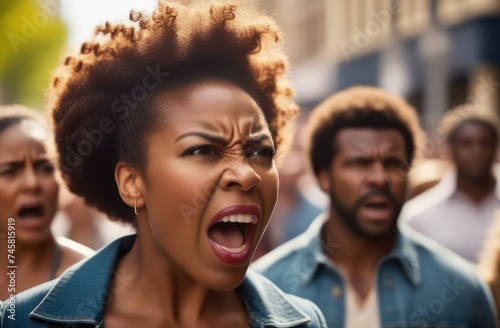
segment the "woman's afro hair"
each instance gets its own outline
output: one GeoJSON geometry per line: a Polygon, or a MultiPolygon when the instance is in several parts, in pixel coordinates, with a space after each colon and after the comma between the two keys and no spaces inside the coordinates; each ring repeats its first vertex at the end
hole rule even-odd
{"type": "Polygon", "coordinates": [[[79,53],[65,55],[53,76],[48,96],[48,101],[53,121],[59,166],[71,191],[84,197],[87,203],[96,207],[113,219],[134,224],[134,211],[121,200],[114,178],[114,170],[118,161],[124,161],[141,169],[144,164],[144,141],[157,127],[158,118],[152,109],[154,92],[172,91],[203,79],[221,78],[240,86],[250,94],[260,106],[269,124],[276,148],[282,153],[288,141],[292,119],[299,111],[293,100],[293,90],[286,77],[288,70],[288,60],[282,45],[280,31],[271,19],[248,8],[238,10],[236,5],[217,2],[208,3],[199,1],[186,4],[161,2],[150,16],[132,11],[128,24],[105,24],[97,27],[94,40],[83,43],[79,53]]]}

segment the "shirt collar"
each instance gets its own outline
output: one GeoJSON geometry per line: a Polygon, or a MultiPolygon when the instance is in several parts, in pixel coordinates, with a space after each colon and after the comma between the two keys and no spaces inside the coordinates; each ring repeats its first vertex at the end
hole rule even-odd
{"type": "MultiPolygon", "coordinates": [[[[291,267],[302,268],[297,274],[304,284],[310,283],[320,266],[324,266],[339,274],[334,264],[330,261],[327,253],[334,252],[339,245],[330,240],[324,241],[321,238],[321,230],[329,215],[327,211],[316,218],[302,235],[295,240],[296,247],[303,249],[291,264],[291,267]]],[[[396,242],[391,252],[382,259],[381,263],[391,260],[397,260],[402,264],[403,270],[408,279],[417,287],[421,281],[420,265],[416,248],[411,239],[407,237],[408,233],[404,227],[398,231],[396,242]]]]}
{"type": "MultiPolygon", "coordinates": [[[[92,257],[66,271],[38,305],[30,314],[31,317],[53,322],[74,323],[86,323],[92,325],[99,325],[103,320],[103,311],[108,293],[109,285],[113,278],[117,279],[121,277],[113,277],[114,268],[118,260],[131,249],[135,240],[135,234],[118,239],[92,257]]],[[[311,321],[311,318],[298,308],[285,297],[282,291],[278,289],[266,279],[252,271],[248,271],[243,282],[238,288],[244,299],[252,325],[263,326],[288,327],[311,321]]]]}

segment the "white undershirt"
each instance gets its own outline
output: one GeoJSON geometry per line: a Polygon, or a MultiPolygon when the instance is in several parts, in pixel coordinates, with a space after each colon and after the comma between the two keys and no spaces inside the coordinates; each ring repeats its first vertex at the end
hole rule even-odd
{"type": "Polygon", "coordinates": [[[367,296],[364,300],[360,297],[356,290],[346,281],[346,313],[345,328],[380,328],[380,321],[376,288],[373,286],[367,296]]]}
{"type": "Polygon", "coordinates": [[[495,189],[478,204],[474,203],[466,194],[456,188],[456,173],[450,170],[443,177],[439,184],[411,200],[407,202],[402,211],[400,221],[408,223],[412,228],[436,241],[472,262],[476,262],[487,233],[495,218],[495,211],[500,210],[500,176],[497,176],[497,184],[495,189]]]}

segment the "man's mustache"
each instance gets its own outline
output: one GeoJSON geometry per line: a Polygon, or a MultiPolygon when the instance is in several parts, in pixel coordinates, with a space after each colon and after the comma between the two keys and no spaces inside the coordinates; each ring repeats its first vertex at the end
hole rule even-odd
{"type": "Polygon", "coordinates": [[[362,204],[366,202],[371,198],[375,196],[380,196],[388,198],[390,202],[393,206],[398,206],[400,205],[393,194],[389,188],[385,188],[383,189],[373,189],[368,192],[357,200],[355,207],[356,208],[360,207],[362,204]]]}

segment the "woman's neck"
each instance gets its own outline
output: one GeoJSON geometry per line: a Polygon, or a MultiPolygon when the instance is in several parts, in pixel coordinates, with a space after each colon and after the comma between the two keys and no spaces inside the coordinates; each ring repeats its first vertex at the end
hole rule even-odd
{"type": "Polygon", "coordinates": [[[107,313],[143,316],[147,318],[155,318],[159,321],[187,325],[205,320],[221,309],[225,309],[229,312],[238,310],[243,304],[236,291],[220,292],[215,292],[201,285],[173,266],[160,255],[157,250],[152,250],[148,242],[144,243],[138,235],[133,247],[121,260],[116,268],[111,293],[115,296],[105,310],[107,313]]]}
{"type": "Polygon", "coordinates": [[[51,270],[53,264],[56,242],[51,234],[44,241],[34,244],[24,244],[18,240],[16,242],[16,248],[9,251],[7,238],[2,235],[0,242],[0,272],[2,273],[0,277],[0,299],[5,299],[12,294],[16,294],[41,283],[45,282],[50,278],[51,270]],[[6,288],[9,284],[13,288],[6,288]],[[12,276],[5,273],[13,273],[12,276]]]}
{"type": "Polygon", "coordinates": [[[52,234],[49,234],[43,241],[36,243],[23,243],[16,239],[15,249],[8,250],[8,241],[6,237],[2,237],[0,243],[2,251],[1,252],[0,264],[7,262],[9,258],[8,255],[12,255],[10,257],[15,263],[15,265],[24,270],[33,270],[40,271],[51,267],[52,259],[53,259],[56,246],[56,242],[52,234]]]}

